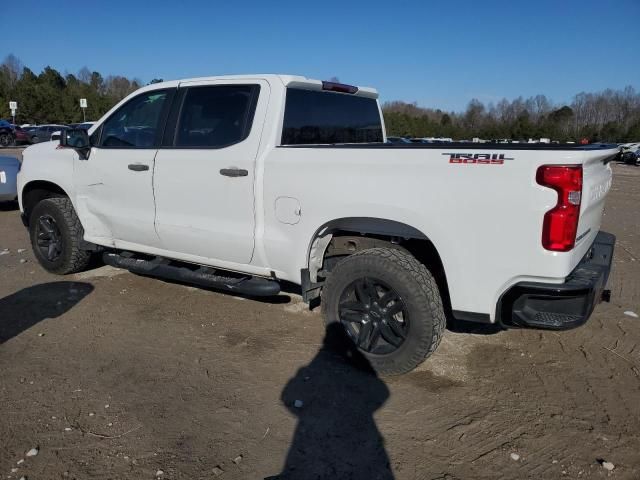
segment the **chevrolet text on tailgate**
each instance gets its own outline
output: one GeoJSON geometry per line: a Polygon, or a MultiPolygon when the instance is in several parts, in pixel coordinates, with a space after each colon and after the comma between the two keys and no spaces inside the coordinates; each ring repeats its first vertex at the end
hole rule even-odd
{"type": "Polygon", "coordinates": [[[146,86],[121,101],[88,131],[70,130],[59,140],[26,148],[18,184],[20,206],[38,262],[51,273],[66,274],[87,268],[91,257],[99,252],[106,263],[139,273],[255,296],[277,295],[282,280],[299,284],[305,301],[321,301],[326,324],[339,324],[380,374],[400,374],[414,369],[437,348],[448,318],[514,327],[565,329],[583,324],[607,292],[606,287],[616,238],[599,230],[605,198],[611,184],[610,162],[618,149],[605,145],[388,144],[376,90],[283,75],[253,75],[203,78],[167,82],[146,86]]]}

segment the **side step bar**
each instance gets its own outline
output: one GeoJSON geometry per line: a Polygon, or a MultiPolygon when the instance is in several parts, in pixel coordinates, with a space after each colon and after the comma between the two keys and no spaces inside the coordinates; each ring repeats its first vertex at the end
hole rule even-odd
{"type": "Polygon", "coordinates": [[[105,252],[102,259],[105,263],[114,267],[126,269],[134,273],[145,275],[212,288],[224,290],[246,295],[257,296],[268,296],[277,295],[280,291],[280,284],[275,280],[265,278],[219,271],[212,268],[171,261],[162,257],[151,258],[141,255],[137,257],[133,252],[105,252]]]}

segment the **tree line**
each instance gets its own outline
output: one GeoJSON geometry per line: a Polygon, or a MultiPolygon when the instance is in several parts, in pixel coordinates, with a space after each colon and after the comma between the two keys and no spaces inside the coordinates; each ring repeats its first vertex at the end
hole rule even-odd
{"type": "MultiPolygon", "coordinates": [[[[470,140],[474,138],[525,140],[532,138],[547,138],[560,141],[576,141],[585,137],[592,141],[611,141],[616,142],[640,140],[640,95],[633,87],[629,86],[621,90],[608,89],[601,92],[576,94],[569,105],[556,105],[544,95],[485,104],[476,99],[471,100],[464,112],[448,112],[438,109],[419,107],[416,103],[388,102],[382,106],[388,134],[411,137],[447,137],[470,140]]],[[[13,55],[8,55],[0,66],[0,118],[9,118],[9,101],[18,101],[16,123],[72,123],[82,121],[83,117],[78,99],[86,97],[88,105],[86,112],[87,120],[97,120],[122,98],[142,86],[141,80],[111,75],[106,77],[85,67],[76,73],[61,73],[49,66],[37,75],[13,55]]],[[[161,80],[155,78],[151,83],[161,80]]]]}
{"type": "Polygon", "coordinates": [[[139,88],[143,84],[140,80],[110,75],[105,78],[98,72],[83,68],[75,74],[69,73],[62,74],[53,68],[47,66],[37,75],[24,65],[13,55],[8,55],[0,66],[0,118],[10,119],[9,101],[17,101],[18,107],[15,120],[17,124],[68,123],[83,121],[83,114],[79,104],[79,98],[87,98],[86,120],[97,120],[122,98],[139,88]]]}
{"type": "Polygon", "coordinates": [[[470,101],[465,111],[458,113],[419,107],[416,103],[389,102],[382,105],[387,131],[391,135],[415,137],[447,137],[470,140],[474,138],[522,140],[545,138],[561,141],[577,141],[586,137],[590,142],[604,141],[619,142],[640,140],[640,95],[631,85],[621,90],[608,89],[601,92],[576,94],[569,105],[555,105],[544,94],[528,98],[519,97],[511,101],[505,99],[486,105],[475,98],[470,101]]]}

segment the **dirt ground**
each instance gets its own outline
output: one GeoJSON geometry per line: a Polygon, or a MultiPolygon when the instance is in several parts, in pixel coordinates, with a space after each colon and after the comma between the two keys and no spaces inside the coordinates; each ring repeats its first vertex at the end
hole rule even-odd
{"type": "Polygon", "coordinates": [[[347,365],[340,355],[322,347],[325,335],[319,311],[308,311],[298,295],[289,292],[268,300],[253,300],[160,281],[105,267],[67,277],[50,276],[37,265],[15,206],[0,206],[0,251],[10,249],[0,257],[0,478],[57,479],[261,479],[267,477],[353,479],[603,478],[638,479],[640,470],[640,320],[624,314],[625,310],[640,313],[640,168],[618,165],[602,228],[617,235],[618,241],[611,280],[612,303],[599,305],[587,326],[564,332],[467,328],[448,330],[437,353],[416,371],[402,377],[378,378],[347,365]],[[611,472],[601,465],[604,460],[615,465],[611,472]],[[39,448],[37,456],[25,455],[31,448],[39,448]]]}

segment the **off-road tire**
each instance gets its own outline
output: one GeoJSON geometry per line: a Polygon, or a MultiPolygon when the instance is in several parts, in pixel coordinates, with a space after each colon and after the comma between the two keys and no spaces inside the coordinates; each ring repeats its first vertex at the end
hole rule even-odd
{"type": "Polygon", "coordinates": [[[442,300],[435,279],[428,269],[409,253],[397,249],[381,248],[372,248],[353,254],[337,264],[327,279],[322,292],[322,308],[325,324],[340,323],[339,312],[339,304],[342,293],[351,283],[359,278],[376,278],[384,282],[396,291],[402,299],[409,315],[409,330],[406,338],[397,350],[385,355],[374,355],[359,349],[377,373],[385,375],[397,375],[407,373],[419,365],[435,351],[440,342],[446,326],[446,320],[442,300]]]}
{"type": "Polygon", "coordinates": [[[29,220],[29,229],[32,247],[35,256],[44,269],[55,274],[62,275],[74,273],[84,270],[89,264],[91,260],[91,253],[81,249],[79,246],[84,234],[83,228],[70,199],[66,197],[56,197],[42,200],[34,207],[29,220]],[[53,261],[48,260],[38,247],[36,229],[37,221],[44,215],[48,215],[54,220],[59,230],[62,243],[62,253],[53,261]]]}

